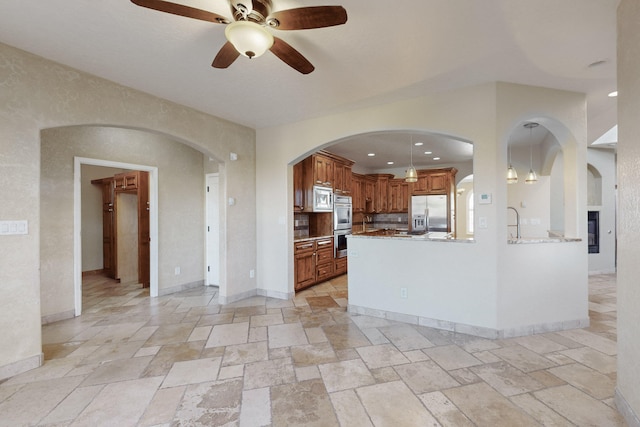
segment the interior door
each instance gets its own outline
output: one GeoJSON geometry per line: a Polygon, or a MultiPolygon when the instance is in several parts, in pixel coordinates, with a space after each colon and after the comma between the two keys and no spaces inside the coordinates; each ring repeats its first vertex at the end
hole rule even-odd
{"type": "Polygon", "coordinates": [[[114,227],[114,194],[113,179],[106,179],[102,181],[103,203],[103,268],[106,275],[111,278],[115,278],[115,274],[114,227]]]}

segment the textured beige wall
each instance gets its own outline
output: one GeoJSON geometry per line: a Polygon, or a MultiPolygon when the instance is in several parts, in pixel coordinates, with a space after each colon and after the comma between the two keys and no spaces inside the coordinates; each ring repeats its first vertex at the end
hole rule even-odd
{"type": "Polygon", "coordinates": [[[630,426],[640,426],[640,389],[639,385],[640,373],[640,301],[640,287],[637,282],[640,274],[640,199],[640,121],[638,120],[640,109],[640,33],[637,26],[640,21],[640,3],[636,0],[622,0],[618,10],[618,145],[618,194],[619,198],[618,231],[618,365],[617,385],[618,392],[635,415],[627,418],[630,426]]]}
{"type": "Polygon", "coordinates": [[[73,310],[73,252],[68,250],[60,251],[60,247],[73,248],[73,156],[158,167],[159,275],[159,290],[204,280],[204,181],[203,154],[190,147],[159,134],[131,129],[93,126],[73,126],[42,131],[41,144],[41,186],[51,190],[41,193],[41,252],[42,264],[41,277],[42,315],[48,316],[73,310]],[[180,267],[181,275],[175,276],[175,267],[180,267]]]}
{"type": "MultiPolygon", "coordinates": [[[[221,212],[221,219],[225,227],[222,234],[222,261],[221,294],[232,295],[242,294],[256,288],[255,279],[250,279],[248,271],[256,266],[255,165],[255,131],[251,129],[166,101],[60,65],[0,43],[0,201],[0,219],[21,219],[29,221],[29,236],[0,236],[0,326],[3,332],[0,336],[0,370],[41,355],[40,267],[45,269],[60,261],[60,268],[67,268],[68,256],[52,259],[40,257],[40,194],[55,190],[56,181],[40,185],[40,132],[45,129],[88,124],[147,129],[170,136],[220,161],[221,185],[224,194],[236,198],[237,203],[221,212]],[[231,151],[238,153],[238,161],[226,162],[231,151]]],[[[71,192],[60,201],[71,210],[64,214],[72,215],[73,198],[71,192]]],[[[72,159],[55,156],[49,161],[72,166],[72,159]]],[[[57,248],[62,255],[72,253],[73,249],[64,241],[57,248]]],[[[68,280],[67,276],[47,279],[68,280]]],[[[160,223],[161,231],[169,225],[160,223]]],[[[53,244],[43,239],[43,244],[53,244]]]]}

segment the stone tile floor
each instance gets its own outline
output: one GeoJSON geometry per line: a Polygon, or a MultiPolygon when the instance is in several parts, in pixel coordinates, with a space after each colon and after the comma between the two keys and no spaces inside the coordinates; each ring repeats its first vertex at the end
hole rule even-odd
{"type": "Polygon", "coordinates": [[[616,375],[616,291],[614,275],[590,276],[590,328],[501,340],[486,339],[346,313],[347,287],[344,276],[301,292],[291,301],[255,297],[225,306],[217,305],[217,288],[203,288],[151,299],[147,291],[93,276],[84,283],[83,316],[43,326],[45,365],[0,383],[0,426],[44,425],[55,426],[450,426],[624,426],[624,422],[615,409],[613,398],[616,375]]]}

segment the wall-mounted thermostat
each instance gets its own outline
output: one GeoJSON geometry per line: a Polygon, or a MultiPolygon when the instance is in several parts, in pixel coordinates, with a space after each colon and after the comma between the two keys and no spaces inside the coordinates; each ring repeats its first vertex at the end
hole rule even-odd
{"type": "Polygon", "coordinates": [[[492,202],[492,194],[490,193],[480,193],[478,197],[478,203],[481,204],[491,204],[492,202]]]}

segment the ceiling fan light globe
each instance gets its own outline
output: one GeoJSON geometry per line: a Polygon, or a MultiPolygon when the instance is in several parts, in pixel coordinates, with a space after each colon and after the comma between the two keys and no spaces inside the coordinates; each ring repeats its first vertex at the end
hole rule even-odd
{"type": "Polygon", "coordinates": [[[237,21],[228,25],[225,29],[225,35],[227,39],[241,55],[251,58],[259,57],[272,47],[274,42],[273,36],[261,25],[248,21],[237,21]]]}

